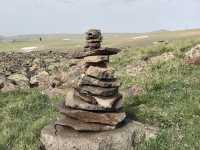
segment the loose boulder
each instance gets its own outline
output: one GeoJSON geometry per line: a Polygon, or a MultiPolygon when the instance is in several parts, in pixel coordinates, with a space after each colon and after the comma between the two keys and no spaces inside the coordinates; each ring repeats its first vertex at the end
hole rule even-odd
{"type": "MultiPolygon", "coordinates": [[[[113,130],[109,129],[112,127],[108,126],[104,126],[104,130],[106,128],[111,131],[101,132],[78,132],[70,128],[60,126],[56,126],[53,124],[47,126],[42,130],[40,139],[45,146],[46,150],[132,150],[137,149],[137,145],[141,143],[150,139],[155,138],[158,132],[158,129],[147,125],[142,124],[138,122],[132,121],[130,121],[124,126],[120,128],[113,130]]],[[[72,126],[77,129],[84,129],[88,128],[88,126],[84,126],[79,122],[75,121],[77,122],[70,122],[71,126],[72,126]]],[[[99,127],[95,126],[97,127],[93,127],[93,129],[97,129],[99,130],[103,127],[99,127]]],[[[90,125],[90,129],[91,131],[91,127],[90,125]]]]}
{"type": "Polygon", "coordinates": [[[189,64],[191,64],[200,65],[200,45],[198,45],[194,47],[189,51],[185,54],[185,61],[189,64]]]}
{"type": "Polygon", "coordinates": [[[9,76],[8,79],[8,80],[12,81],[10,82],[12,83],[21,89],[25,89],[30,88],[29,81],[29,80],[25,75],[21,74],[13,74],[9,76]]]}
{"type": "Polygon", "coordinates": [[[42,89],[47,89],[50,85],[49,75],[48,72],[44,71],[42,72],[41,72],[38,74],[32,77],[31,76],[30,82],[31,86],[36,87],[38,87],[42,89]]]}

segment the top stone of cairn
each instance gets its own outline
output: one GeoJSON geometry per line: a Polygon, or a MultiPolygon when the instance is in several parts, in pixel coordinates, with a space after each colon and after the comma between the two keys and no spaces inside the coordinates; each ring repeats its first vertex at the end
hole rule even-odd
{"type": "Polygon", "coordinates": [[[85,48],[93,49],[97,49],[101,47],[102,38],[101,31],[99,30],[94,29],[90,29],[87,33],[86,31],[86,38],[87,42],[85,48]]]}
{"type": "Polygon", "coordinates": [[[72,55],[73,58],[80,58],[78,59],[90,56],[94,56],[105,55],[109,56],[110,55],[114,55],[120,52],[121,50],[117,48],[111,48],[103,47],[102,49],[101,45],[102,41],[103,38],[100,30],[95,29],[91,29],[87,32],[86,33],[86,44],[84,48],[84,51],[82,51],[74,52],[72,55]]]}

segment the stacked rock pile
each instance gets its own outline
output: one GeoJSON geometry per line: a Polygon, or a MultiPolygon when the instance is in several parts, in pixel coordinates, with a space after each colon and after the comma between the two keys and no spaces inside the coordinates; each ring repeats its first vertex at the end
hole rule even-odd
{"type": "Polygon", "coordinates": [[[114,69],[108,66],[109,60],[109,55],[117,54],[119,51],[118,49],[108,48],[101,48],[101,43],[102,39],[101,32],[93,29],[88,31],[86,35],[87,44],[85,47],[85,51],[75,55],[76,58],[81,58],[79,63],[73,71],[77,69],[77,76],[73,83],[73,87],[68,93],[66,97],[64,102],[59,106],[59,111],[65,116],[59,120],[55,124],[55,126],[59,125],[63,126],[70,127],[78,131],[101,131],[112,130],[120,126],[126,117],[126,113],[121,112],[122,104],[122,96],[119,92],[120,83],[116,77],[114,69]]]}

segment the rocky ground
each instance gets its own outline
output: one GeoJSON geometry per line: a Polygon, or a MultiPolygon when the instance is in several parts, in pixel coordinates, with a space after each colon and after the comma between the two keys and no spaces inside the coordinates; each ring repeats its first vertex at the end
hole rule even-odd
{"type": "Polygon", "coordinates": [[[45,51],[47,52],[41,52],[19,53],[0,53],[0,91],[4,92],[11,91],[19,89],[24,89],[33,88],[37,87],[43,89],[61,88],[63,86],[67,79],[67,72],[70,66],[72,66],[79,60],[74,60],[70,59],[69,53],[59,52],[45,51]]]}
{"type": "MultiPolygon", "coordinates": [[[[0,91],[4,92],[11,91],[19,89],[23,89],[39,87],[39,88],[44,89],[60,88],[67,87],[65,83],[71,79],[68,74],[69,68],[75,65],[79,62],[79,59],[73,59],[72,54],[68,52],[42,51],[40,52],[36,51],[34,52],[20,53],[16,53],[10,52],[12,53],[0,52],[0,91]]],[[[169,61],[175,59],[175,55],[171,52],[167,52],[160,55],[152,57],[146,58],[137,62],[131,63],[126,66],[127,70],[126,70],[129,75],[133,76],[137,76],[141,73],[147,68],[149,64],[156,64],[169,61]]],[[[200,45],[197,45],[185,53],[185,62],[189,64],[196,64],[196,65],[200,64],[200,45]]],[[[74,74],[70,74],[71,76],[74,74]]]]}

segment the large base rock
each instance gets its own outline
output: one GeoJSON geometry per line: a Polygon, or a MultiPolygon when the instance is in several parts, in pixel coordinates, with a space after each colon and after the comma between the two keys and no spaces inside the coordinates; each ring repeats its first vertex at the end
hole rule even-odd
{"type": "Polygon", "coordinates": [[[42,130],[41,135],[41,141],[47,150],[134,150],[134,149],[137,145],[138,144],[147,140],[150,138],[155,138],[158,131],[158,129],[156,128],[150,127],[134,121],[131,121],[124,126],[115,130],[103,132],[78,132],[69,128],[60,127],[62,126],[57,127],[57,133],[54,127],[54,124],[47,126],[42,130]]]}

